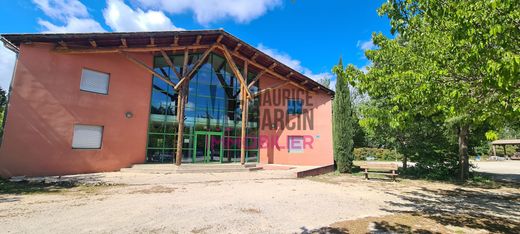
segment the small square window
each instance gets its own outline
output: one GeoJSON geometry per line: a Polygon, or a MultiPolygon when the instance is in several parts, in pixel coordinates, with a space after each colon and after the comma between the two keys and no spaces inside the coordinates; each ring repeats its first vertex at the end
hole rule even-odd
{"type": "Polygon", "coordinates": [[[77,149],[100,149],[101,147],[103,131],[103,126],[87,125],[76,124],[74,127],[72,146],[72,148],[77,149]]]}
{"type": "Polygon", "coordinates": [[[304,151],[304,137],[302,136],[288,136],[287,140],[288,150],[289,153],[303,153],[304,151]]]}
{"type": "Polygon", "coordinates": [[[299,99],[288,99],[287,106],[287,113],[290,114],[295,115],[302,114],[303,108],[303,100],[299,99]]]}
{"type": "Polygon", "coordinates": [[[80,85],[80,90],[97,93],[104,94],[108,94],[109,78],[109,74],[95,71],[87,69],[83,69],[82,72],[81,80],[80,85]]]}

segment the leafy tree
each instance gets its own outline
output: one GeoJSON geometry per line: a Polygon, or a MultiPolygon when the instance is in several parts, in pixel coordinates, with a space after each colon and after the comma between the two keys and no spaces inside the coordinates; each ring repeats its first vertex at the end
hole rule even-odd
{"type": "Polygon", "coordinates": [[[472,132],[485,124],[499,125],[507,120],[514,119],[520,114],[520,36],[520,10],[516,1],[498,0],[490,1],[424,0],[389,0],[378,9],[378,13],[389,17],[395,39],[390,39],[380,34],[374,34],[372,39],[377,49],[365,51],[367,58],[373,62],[366,75],[361,75],[354,78],[358,88],[367,92],[373,98],[385,101],[386,108],[385,116],[392,127],[399,129],[399,126],[413,123],[416,118],[428,118],[448,129],[455,129],[458,143],[459,167],[460,180],[466,179],[469,173],[468,144],[472,132]]]}
{"type": "Polygon", "coordinates": [[[330,77],[324,77],[320,79],[318,79],[318,83],[319,83],[328,88],[330,88],[330,84],[331,80],[330,77]]]}
{"type": "Polygon", "coordinates": [[[334,158],[337,165],[338,171],[344,173],[351,172],[354,158],[353,149],[354,142],[353,141],[354,134],[353,127],[353,114],[350,96],[350,92],[347,80],[347,77],[356,69],[351,65],[344,70],[341,60],[340,60],[339,64],[333,68],[333,72],[337,75],[336,90],[333,105],[333,130],[334,152],[334,158]]]}
{"type": "Polygon", "coordinates": [[[4,91],[0,86],[0,139],[3,135],[3,125],[5,110],[7,102],[7,97],[5,89],[4,91]]]}

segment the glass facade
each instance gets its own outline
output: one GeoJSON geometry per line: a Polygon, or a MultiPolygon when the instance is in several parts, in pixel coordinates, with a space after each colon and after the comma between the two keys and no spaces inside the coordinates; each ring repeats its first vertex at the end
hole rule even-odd
{"type": "MultiPolygon", "coordinates": [[[[214,162],[227,163],[240,161],[240,144],[242,117],[240,94],[240,83],[234,75],[223,57],[213,53],[209,55],[206,61],[199,69],[189,83],[188,101],[185,106],[183,152],[182,163],[193,163],[214,162]]],[[[177,117],[177,92],[163,81],[154,76],[152,86],[150,117],[148,131],[147,162],[162,163],[174,163],[177,141],[178,124],[177,117]]],[[[258,150],[259,102],[258,97],[249,102],[247,130],[246,162],[258,162],[258,150]]],[[[172,79],[175,84],[179,81],[162,56],[155,56],[154,61],[154,68],[156,72],[172,79]]],[[[170,56],[178,72],[182,75],[183,54],[170,56]]],[[[189,70],[197,62],[201,54],[190,54],[189,59],[189,70]]],[[[258,82],[250,89],[253,93],[258,91],[258,82]]],[[[250,72],[248,76],[248,83],[257,75],[250,72]]]]}

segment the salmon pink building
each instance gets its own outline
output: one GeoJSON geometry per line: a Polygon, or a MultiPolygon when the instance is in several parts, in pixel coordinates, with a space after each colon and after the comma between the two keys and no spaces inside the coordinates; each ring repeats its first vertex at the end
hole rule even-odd
{"type": "Polygon", "coordinates": [[[58,34],[2,34],[3,45],[18,54],[10,90],[0,151],[0,175],[6,177],[23,175],[32,176],[114,171],[137,164],[148,163],[180,164],[237,163],[250,163],[325,166],[333,164],[331,102],[334,92],[222,30],[195,31],[58,34]]]}

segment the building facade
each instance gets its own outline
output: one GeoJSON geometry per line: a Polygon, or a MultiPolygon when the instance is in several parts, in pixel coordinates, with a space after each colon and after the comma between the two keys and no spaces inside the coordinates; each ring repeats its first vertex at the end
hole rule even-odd
{"type": "Polygon", "coordinates": [[[4,177],[20,175],[57,175],[118,170],[139,163],[253,163],[325,166],[333,164],[331,103],[332,91],[222,30],[121,33],[49,34],[15,34],[1,35],[5,46],[18,54],[10,90],[0,154],[0,174],[4,177]]]}

